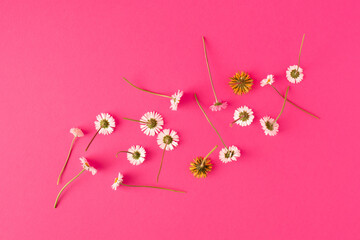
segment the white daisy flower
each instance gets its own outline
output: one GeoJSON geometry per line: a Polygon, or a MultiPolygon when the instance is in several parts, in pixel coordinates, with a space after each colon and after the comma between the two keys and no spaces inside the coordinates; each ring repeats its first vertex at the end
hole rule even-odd
{"type": "Polygon", "coordinates": [[[139,165],[144,162],[146,154],[146,153],[145,149],[141,146],[139,145],[135,145],[137,146],[131,146],[128,150],[127,154],[127,158],[130,162],[131,164],[135,165],[139,165]]]}
{"type": "Polygon", "coordinates": [[[174,111],[176,111],[179,103],[181,99],[181,98],[183,95],[183,91],[178,90],[178,92],[174,93],[171,97],[170,103],[171,103],[170,109],[174,111]]]}
{"type": "Polygon", "coordinates": [[[267,78],[262,80],[260,83],[261,87],[263,87],[267,85],[272,85],[274,82],[274,75],[270,74],[271,75],[267,75],[267,78]]]}
{"type": "Polygon", "coordinates": [[[89,171],[93,174],[91,175],[95,175],[97,172],[97,170],[89,164],[86,158],[82,157],[81,156],[80,161],[81,163],[83,168],[87,171],[89,171]]]}
{"type": "Polygon", "coordinates": [[[300,83],[303,79],[304,75],[303,73],[303,69],[299,67],[297,66],[299,65],[292,65],[294,66],[289,66],[286,72],[286,76],[289,82],[293,83],[294,84],[300,83]]]}
{"type": "Polygon", "coordinates": [[[170,151],[174,149],[174,148],[178,146],[179,138],[176,131],[168,129],[164,129],[163,131],[158,134],[157,138],[157,142],[160,148],[163,149],[166,147],[166,149],[164,150],[170,151]]]}
{"type": "Polygon", "coordinates": [[[270,116],[266,116],[262,118],[261,117],[260,121],[262,128],[264,131],[265,135],[274,136],[278,133],[279,129],[279,124],[276,122],[274,123],[275,120],[274,119],[269,117],[270,116]]]}
{"type": "Polygon", "coordinates": [[[222,109],[226,109],[228,105],[228,104],[229,103],[220,101],[216,102],[215,100],[214,104],[209,107],[211,111],[221,111],[222,109]]]}
{"type": "Polygon", "coordinates": [[[234,120],[231,124],[235,123],[243,127],[246,126],[248,126],[253,122],[254,116],[252,109],[251,109],[246,106],[241,106],[243,107],[240,107],[235,110],[233,118],[234,120]]]}
{"type": "Polygon", "coordinates": [[[71,128],[70,130],[70,134],[71,132],[74,136],[75,137],[83,137],[84,135],[84,134],[81,129],[77,128],[71,128]]]}
{"type": "Polygon", "coordinates": [[[240,150],[235,146],[231,146],[227,148],[226,147],[222,149],[219,153],[219,157],[222,162],[224,163],[228,163],[233,161],[237,161],[237,158],[241,156],[240,150]]]}
{"type": "Polygon", "coordinates": [[[123,176],[119,171],[118,176],[119,177],[116,177],[113,184],[112,183],[112,188],[113,190],[117,190],[118,187],[122,184],[123,180],[123,176]]]}
{"type": "Polygon", "coordinates": [[[100,134],[107,135],[112,133],[115,127],[115,121],[113,117],[107,113],[101,113],[96,117],[97,121],[95,121],[95,126],[96,130],[98,130],[100,134]]]}
{"type": "Polygon", "coordinates": [[[161,115],[154,111],[152,112],[148,112],[143,115],[140,120],[140,127],[141,129],[144,133],[145,134],[149,136],[154,136],[160,132],[163,127],[164,123],[163,119],[161,115]]]}

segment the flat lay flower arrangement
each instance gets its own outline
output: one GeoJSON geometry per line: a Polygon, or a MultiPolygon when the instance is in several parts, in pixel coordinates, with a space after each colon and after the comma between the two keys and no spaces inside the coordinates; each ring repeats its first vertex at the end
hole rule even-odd
{"type": "MultiPolygon", "coordinates": [[[[164,159],[174,157],[171,152],[176,149],[180,142],[180,135],[176,130],[165,128],[164,117],[155,111],[150,111],[138,116],[127,116],[122,118],[139,125],[139,134],[144,133],[147,137],[152,137],[157,144],[162,154],[157,172],[153,169],[154,178],[154,182],[158,183],[160,178],[164,163],[164,159]]],[[[215,157],[211,157],[216,150],[218,150],[218,159],[223,163],[230,163],[238,160],[241,156],[241,147],[230,144],[224,140],[216,127],[206,113],[207,109],[203,107],[199,99],[198,95],[194,92],[194,99],[199,108],[199,118],[202,114],[205,122],[207,122],[217,135],[220,141],[209,147],[209,151],[204,153],[198,153],[190,163],[189,171],[195,178],[206,178],[211,171],[215,157]],[[218,149],[219,144],[223,145],[218,149]]],[[[276,136],[279,132],[280,128],[279,121],[286,107],[290,104],[312,117],[318,119],[319,117],[301,107],[288,98],[289,92],[289,85],[283,93],[274,86],[275,80],[275,76],[270,74],[258,83],[262,87],[270,87],[283,99],[282,106],[278,106],[279,113],[275,118],[271,116],[260,116],[258,120],[265,136],[276,136]]],[[[84,155],[90,147],[96,148],[96,141],[106,141],[106,137],[96,140],[97,135],[109,135],[113,133],[116,126],[115,120],[109,113],[102,113],[96,116],[95,125],[95,129],[92,138],[84,151],[84,155]]],[[[248,93],[252,88],[255,81],[249,74],[244,71],[239,71],[229,78],[228,84],[234,94],[240,96],[248,93]]],[[[241,106],[237,106],[231,119],[226,123],[231,127],[246,127],[252,124],[256,118],[253,109],[248,106],[245,105],[241,106]]],[[[146,161],[147,156],[146,147],[134,144],[130,144],[128,149],[120,149],[113,154],[117,157],[124,155],[131,165],[137,166],[146,161]]],[[[137,85],[123,77],[123,82],[128,84],[137,90],[160,97],[167,98],[170,102],[170,110],[177,111],[183,95],[183,91],[179,90],[171,93],[157,93],[155,88],[150,90],[141,88],[137,85]]],[[[228,110],[229,103],[221,100],[217,97],[211,71],[209,64],[205,38],[202,37],[205,61],[212,91],[214,98],[213,104],[208,109],[215,112],[224,111],[228,110]]],[[[135,185],[124,183],[124,178],[123,174],[119,172],[117,176],[109,177],[109,185],[113,190],[117,190],[120,186],[142,188],[150,188],[175,192],[185,193],[185,191],[170,188],[151,185],[135,185]]],[[[304,79],[304,72],[300,65],[301,50],[303,46],[305,35],[303,35],[300,47],[297,65],[291,65],[284,74],[290,84],[300,84],[304,79]]],[[[64,185],[57,196],[54,206],[56,208],[59,202],[62,192],[68,185],[79,177],[85,172],[90,172],[93,176],[98,172],[89,162],[85,157],[80,156],[81,170],[78,174],[64,185]]],[[[65,160],[63,167],[58,175],[57,184],[62,183],[62,175],[70,161],[71,152],[75,141],[85,135],[80,128],[71,128],[70,132],[73,136],[69,151],[65,160]]]]}

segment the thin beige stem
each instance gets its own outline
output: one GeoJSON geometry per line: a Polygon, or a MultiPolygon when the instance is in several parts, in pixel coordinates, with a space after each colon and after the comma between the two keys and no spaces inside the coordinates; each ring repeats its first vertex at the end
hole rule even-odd
{"type": "Polygon", "coordinates": [[[58,201],[61,194],[66,187],[77,178],[86,170],[84,168],[82,171],[67,183],[60,191],[57,196],[54,206],[55,209],[57,206],[58,201]]]}
{"type": "Polygon", "coordinates": [[[95,134],[89,143],[85,150],[86,151],[87,151],[93,141],[98,134],[99,132],[102,128],[100,127],[99,129],[95,134]]]}
{"type": "MultiPolygon", "coordinates": [[[[288,102],[299,109],[300,110],[304,112],[317,119],[318,119],[320,118],[315,115],[311,113],[300,107],[288,99],[287,98],[287,102],[288,102]]],[[[283,99],[284,97],[273,85],[270,85],[283,99]]]]}
{"type": "Polygon", "coordinates": [[[132,86],[137,89],[151,94],[159,96],[169,98],[173,98],[170,96],[166,95],[157,93],[147,90],[141,88],[136,86],[133,84],[128,80],[124,77],[122,78],[132,86]]]}
{"type": "Polygon", "coordinates": [[[207,54],[205,41],[204,36],[202,36],[203,44],[204,48],[205,58],[207,66],[208,71],[211,84],[212,89],[215,99],[216,103],[218,103],[218,101],[215,91],[214,87],[211,73],[208,60],[207,54]]]}
{"type": "Polygon", "coordinates": [[[127,153],[134,154],[128,151],[120,151],[116,153],[116,158],[117,158],[119,153],[127,153]]]}
{"type": "Polygon", "coordinates": [[[123,119],[127,120],[141,123],[146,124],[148,123],[143,121],[127,118],[123,117],[123,119]]]}
{"type": "Polygon", "coordinates": [[[165,188],[153,186],[139,185],[130,185],[121,183],[121,185],[129,187],[141,187],[152,188],[166,190],[176,192],[187,193],[184,191],[177,190],[165,188]]]}
{"type": "Polygon", "coordinates": [[[157,182],[158,182],[162,167],[163,163],[164,155],[166,150],[167,144],[166,144],[163,151],[162,158],[159,170],[157,177],[157,182]]]}
{"type": "Polygon", "coordinates": [[[288,85],[285,95],[283,105],[281,110],[279,114],[272,125],[274,125],[280,117],[282,114],[285,107],[285,106],[287,99],[288,92],[289,88],[289,87],[288,85]]]}
{"type": "Polygon", "coordinates": [[[207,120],[213,128],[219,137],[222,143],[225,147],[226,149],[227,147],[219,133],[208,117],[205,112],[204,110],[200,104],[197,97],[196,92],[194,95],[197,103],[203,113],[207,120]]]}
{"type": "Polygon", "coordinates": [[[203,166],[203,165],[208,157],[211,155],[214,150],[217,150],[215,149],[219,146],[217,144],[204,158],[201,165],[203,166]]]}
{"type": "Polygon", "coordinates": [[[303,45],[305,36],[305,34],[303,34],[303,36],[301,44],[299,53],[298,64],[297,71],[298,71],[300,64],[300,59],[303,45]]]}
{"type": "Polygon", "coordinates": [[[230,123],[230,127],[234,126],[232,125],[234,124],[238,121],[243,118],[243,115],[239,115],[241,116],[235,120],[234,121],[230,123]]]}
{"type": "Polygon", "coordinates": [[[64,170],[67,165],[69,158],[70,157],[74,142],[76,138],[76,136],[74,136],[74,137],[71,144],[66,160],[66,161],[58,177],[57,184],[58,186],[59,184],[59,182],[61,177],[64,170]]]}

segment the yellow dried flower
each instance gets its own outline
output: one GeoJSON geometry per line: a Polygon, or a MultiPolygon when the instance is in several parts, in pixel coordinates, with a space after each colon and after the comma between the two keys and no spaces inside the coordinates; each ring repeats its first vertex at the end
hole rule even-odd
{"type": "Polygon", "coordinates": [[[229,83],[230,86],[233,90],[235,94],[241,95],[246,93],[250,91],[253,84],[253,80],[247,73],[243,72],[239,73],[241,74],[237,73],[232,77],[229,79],[231,79],[229,83]]]}
{"type": "Polygon", "coordinates": [[[209,171],[210,172],[212,169],[212,164],[209,158],[205,159],[205,162],[203,157],[196,157],[193,162],[190,163],[190,170],[196,178],[206,178],[209,171]]]}

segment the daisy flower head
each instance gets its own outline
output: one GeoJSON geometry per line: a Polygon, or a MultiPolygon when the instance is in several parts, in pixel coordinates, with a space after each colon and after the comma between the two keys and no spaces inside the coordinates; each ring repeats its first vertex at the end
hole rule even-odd
{"type": "Polygon", "coordinates": [[[83,137],[84,135],[84,134],[81,129],[77,128],[71,128],[70,131],[70,133],[74,135],[74,137],[83,137]]]}
{"type": "Polygon", "coordinates": [[[163,127],[164,123],[163,119],[161,115],[154,111],[152,112],[148,112],[143,115],[140,120],[140,127],[141,129],[144,133],[145,134],[149,136],[154,136],[160,132],[163,127]]]}
{"type": "Polygon", "coordinates": [[[262,128],[264,131],[265,135],[273,136],[277,135],[277,134],[279,130],[279,124],[277,122],[273,122],[275,121],[274,119],[269,117],[270,116],[266,116],[262,118],[261,117],[260,121],[262,128]]]}
{"type": "Polygon", "coordinates": [[[228,163],[233,161],[237,161],[237,158],[241,156],[240,150],[235,146],[231,146],[227,148],[226,147],[221,150],[219,154],[219,156],[220,160],[224,163],[228,163]]]}
{"type": "Polygon", "coordinates": [[[179,103],[180,103],[181,98],[183,95],[183,91],[179,90],[171,96],[170,104],[171,103],[170,109],[174,111],[176,111],[179,103]]]}
{"type": "Polygon", "coordinates": [[[208,158],[204,160],[204,158],[202,157],[196,157],[190,164],[190,170],[194,177],[199,178],[206,178],[208,173],[212,170],[212,164],[210,159],[208,158]]]}
{"type": "Polygon", "coordinates": [[[235,110],[233,118],[234,120],[231,125],[231,127],[233,123],[235,123],[243,127],[246,126],[248,126],[253,122],[254,116],[252,109],[251,109],[246,106],[241,106],[235,110]]]}
{"type": "Polygon", "coordinates": [[[110,114],[106,113],[101,113],[96,117],[97,121],[95,121],[95,126],[96,130],[98,130],[100,134],[107,135],[112,133],[115,127],[115,121],[113,117],[110,114]]]}
{"type": "Polygon", "coordinates": [[[247,73],[243,72],[239,73],[236,73],[233,77],[229,78],[231,79],[229,83],[230,86],[235,94],[240,95],[248,93],[251,89],[253,84],[253,79],[247,73]]]}
{"type": "Polygon", "coordinates": [[[157,138],[157,142],[159,146],[161,149],[165,149],[166,151],[170,151],[174,149],[174,148],[178,146],[179,138],[176,131],[168,129],[164,129],[163,131],[158,134],[157,138]]]}
{"type": "Polygon", "coordinates": [[[216,102],[215,100],[214,104],[209,107],[211,111],[221,111],[222,109],[226,109],[228,105],[228,103],[226,102],[218,101],[216,102]]]}
{"type": "Polygon", "coordinates": [[[304,75],[303,73],[303,69],[301,68],[297,65],[292,65],[294,66],[289,66],[286,72],[286,76],[289,82],[295,84],[300,83],[303,79],[304,75]]]}
{"type": "Polygon", "coordinates": [[[82,157],[81,156],[80,161],[81,162],[83,169],[87,170],[85,171],[89,171],[93,174],[91,175],[95,175],[97,172],[97,170],[89,164],[86,158],[82,157]]]}
{"type": "Polygon", "coordinates": [[[261,87],[263,87],[267,85],[271,85],[275,82],[274,79],[274,75],[270,74],[271,75],[267,75],[266,79],[263,79],[260,83],[261,87]]]}
{"type": "Polygon", "coordinates": [[[135,165],[139,165],[144,162],[146,154],[146,153],[145,149],[141,146],[139,145],[135,145],[130,147],[127,152],[127,158],[130,162],[131,164],[135,165]]]}
{"type": "Polygon", "coordinates": [[[118,187],[122,184],[123,180],[123,175],[119,172],[117,177],[115,179],[113,185],[112,183],[112,188],[113,190],[117,190],[118,187]]]}

